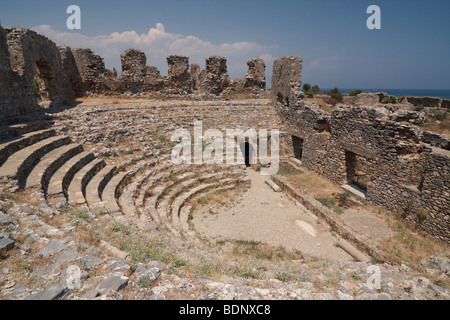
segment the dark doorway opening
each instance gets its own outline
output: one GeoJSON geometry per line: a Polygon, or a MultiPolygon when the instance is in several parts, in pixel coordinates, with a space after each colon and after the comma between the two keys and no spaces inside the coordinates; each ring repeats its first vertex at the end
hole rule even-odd
{"type": "Polygon", "coordinates": [[[350,152],[346,152],[345,156],[346,164],[346,172],[348,184],[355,186],[365,193],[367,192],[369,180],[369,175],[366,169],[366,166],[364,166],[365,158],[359,156],[354,153],[350,152]]]}
{"type": "Polygon", "coordinates": [[[250,143],[246,142],[240,145],[240,148],[245,160],[245,163],[246,167],[250,167],[251,166],[251,162],[253,155],[253,148],[250,143]]]}
{"type": "Polygon", "coordinates": [[[34,88],[35,94],[39,103],[39,100],[43,102],[51,102],[54,98],[55,92],[57,85],[54,78],[51,66],[49,62],[43,58],[36,61],[36,73],[34,77],[34,88]]]}
{"type": "Polygon", "coordinates": [[[294,136],[292,136],[292,140],[294,155],[295,158],[299,160],[302,160],[303,154],[303,147],[304,139],[294,136]]]}

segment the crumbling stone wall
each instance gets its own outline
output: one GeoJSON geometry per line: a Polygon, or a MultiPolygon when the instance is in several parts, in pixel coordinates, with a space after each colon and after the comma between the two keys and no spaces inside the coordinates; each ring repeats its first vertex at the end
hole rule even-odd
{"type": "Polygon", "coordinates": [[[7,29],[7,41],[12,69],[22,77],[26,83],[31,84],[35,81],[39,84],[41,98],[43,103],[41,105],[49,106],[62,104],[74,98],[75,94],[67,80],[66,76],[63,69],[60,52],[57,46],[51,40],[28,29],[16,28],[11,29],[7,29]]]}
{"type": "Polygon", "coordinates": [[[73,91],[75,96],[78,97],[83,96],[85,93],[83,89],[83,85],[81,76],[75,61],[75,59],[71,48],[67,46],[60,46],[59,49],[61,55],[61,59],[63,71],[66,76],[67,81],[73,91]]]}
{"type": "Polygon", "coordinates": [[[11,63],[7,40],[7,31],[0,26],[0,116],[1,122],[5,121],[8,118],[17,116],[36,111],[39,109],[36,98],[33,91],[33,83],[26,80],[11,68],[11,63]]]}
{"type": "Polygon", "coordinates": [[[192,89],[195,90],[199,90],[200,86],[200,81],[201,69],[199,65],[197,64],[192,64],[190,67],[190,71],[192,83],[192,89]]]}
{"type": "Polygon", "coordinates": [[[355,176],[362,173],[367,175],[365,196],[367,200],[396,214],[415,224],[446,243],[450,243],[450,151],[429,145],[426,140],[438,140],[422,132],[418,125],[424,121],[424,114],[415,111],[378,106],[353,106],[339,105],[330,113],[323,110],[316,103],[304,101],[299,91],[301,80],[301,58],[284,57],[274,62],[274,77],[272,83],[272,98],[284,125],[284,136],[292,146],[289,156],[294,156],[294,143],[302,142],[301,148],[302,162],[305,167],[320,174],[338,184],[343,185],[355,183],[355,176]]]}
{"type": "Polygon", "coordinates": [[[134,49],[128,49],[121,55],[122,73],[122,78],[129,80],[127,81],[137,82],[141,81],[146,73],[146,56],[144,52],[140,50],[134,49]]]}
{"type": "Polygon", "coordinates": [[[245,85],[248,89],[248,87],[252,88],[254,87],[258,88],[263,89],[266,87],[266,82],[265,71],[266,65],[262,59],[258,57],[257,57],[247,61],[247,66],[248,64],[249,69],[246,76],[245,77],[246,83],[245,85]]]}
{"type": "Polygon", "coordinates": [[[302,77],[301,73],[303,62],[302,58],[291,56],[285,56],[274,61],[272,79],[271,95],[273,100],[286,106],[290,106],[291,103],[295,104],[301,94],[299,90],[302,82],[302,77]]]}
{"type": "Polygon", "coordinates": [[[82,80],[83,85],[82,88],[86,95],[89,95],[101,92],[104,87],[105,76],[106,70],[103,59],[100,56],[89,49],[72,49],[72,51],[78,71],[82,80]]]}
{"type": "MultiPolygon", "coordinates": [[[[158,67],[152,66],[146,66],[145,69],[145,77],[152,79],[160,79],[162,78],[160,72],[157,68],[158,67]]],[[[117,74],[116,75],[117,77],[117,74]]]]}
{"type": "Polygon", "coordinates": [[[201,92],[208,93],[216,95],[220,95],[230,84],[230,79],[227,70],[227,59],[222,56],[212,56],[206,59],[206,75],[205,79],[201,82],[201,92]]]}
{"type": "Polygon", "coordinates": [[[191,76],[189,70],[190,66],[189,65],[189,58],[184,56],[172,55],[167,57],[168,69],[168,79],[172,86],[178,89],[188,91],[192,91],[192,83],[191,76]]]}
{"type": "Polygon", "coordinates": [[[239,98],[243,98],[247,97],[252,98],[266,98],[266,93],[265,68],[266,66],[264,62],[261,58],[257,57],[247,61],[247,64],[249,67],[248,71],[245,77],[239,79],[235,79],[231,80],[229,85],[224,91],[223,95],[228,98],[238,97],[239,98]]]}

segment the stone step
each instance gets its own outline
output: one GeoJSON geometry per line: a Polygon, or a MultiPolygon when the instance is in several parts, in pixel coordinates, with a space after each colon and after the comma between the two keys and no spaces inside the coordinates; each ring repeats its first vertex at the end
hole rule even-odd
{"type": "MultiPolygon", "coordinates": [[[[135,199],[137,215],[139,216],[146,217],[143,214],[143,210],[145,210],[147,199],[151,197],[155,194],[158,194],[153,189],[157,186],[160,181],[164,181],[170,177],[170,172],[167,172],[168,169],[173,168],[173,166],[168,165],[161,167],[156,167],[153,174],[148,175],[145,180],[141,182],[139,189],[138,187],[139,192],[135,199]],[[152,180],[149,182],[147,181],[152,180]]],[[[152,215],[152,219],[156,218],[152,215]]],[[[155,214],[155,212],[152,213],[155,214]]]]}
{"type": "Polygon", "coordinates": [[[16,152],[10,156],[0,169],[0,177],[7,177],[14,181],[18,181],[19,187],[23,187],[25,184],[25,180],[27,175],[32,169],[36,161],[38,160],[51,151],[64,145],[70,144],[71,142],[70,138],[66,136],[56,136],[38,142],[16,152]]]}
{"type": "MultiPolygon", "coordinates": [[[[160,170],[160,168],[155,168],[156,162],[149,164],[153,167],[151,169],[147,170],[138,176],[134,177],[134,181],[126,186],[125,187],[119,198],[119,205],[121,208],[122,212],[125,216],[134,217],[138,217],[136,198],[141,195],[141,189],[144,184],[155,174],[155,172],[160,170]]],[[[145,194],[142,192],[142,196],[145,194]]]]}
{"type": "Polygon", "coordinates": [[[26,188],[42,187],[44,191],[45,190],[52,175],[67,161],[74,156],[78,154],[83,151],[83,147],[78,144],[74,143],[72,144],[66,145],[56,149],[50,152],[43,157],[41,159],[28,176],[26,183],[26,188]]]}
{"type": "MultiPolygon", "coordinates": [[[[178,214],[172,216],[172,224],[186,237],[193,237],[196,233],[190,230],[189,221],[189,216],[193,207],[194,206],[185,202],[181,207],[178,214]]],[[[232,184],[227,186],[218,188],[213,191],[212,192],[221,191],[226,191],[231,190],[237,187],[237,184],[232,184]]],[[[200,193],[195,196],[190,198],[189,201],[195,201],[195,199],[201,196],[204,196],[204,194],[200,193]]],[[[207,192],[206,195],[210,194],[211,192],[207,192]]],[[[171,210],[174,210],[173,206],[171,210]]],[[[179,206],[178,202],[176,205],[179,206]]],[[[174,206],[175,203],[171,205],[174,206]]]]}
{"type": "Polygon", "coordinates": [[[303,166],[302,161],[295,158],[289,158],[287,162],[285,163],[288,165],[293,169],[299,173],[304,173],[305,171],[304,167],[303,166]]]}
{"type": "Polygon", "coordinates": [[[174,200],[172,204],[172,217],[173,225],[178,227],[182,226],[181,219],[188,218],[186,217],[181,218],[180,215],[183,208],[187,202],[196,196],[207,192],[214,188],[215,189],[222,188],[227,185],[236,184],[239,180],[231,178],[227,178],[221,180],[217,182],[206,184],[201,184],[185,193],[181,196],[174,200]]]}
{"type": "Polygon", "coordinates": [[[89,182],[96,173],[100,170],[106,166],[106,165],[103,159],[97,159],[91,162],[90,162],[79,171],[75,174],[68,188],[67,196],[68,198],[69,204],[73,206],[78,205],[85,204],[86,200],[84,196],[86,187],[89,182]]]}
{"type": "Polygon", "coordinates": [[[114,175],[117,169],[115,166],[106,166],[95,175],[90,181],[87,185],[85,190],[85,198],[90,210],[94,214],[98,214],[105,209],[105,205],[102,200],[102,195],[104,188],[108,182],[114,175]]]}
{"type": "Polygon", "coordinates": [[[77,172],[83,167],[87,164],[95,159],[94,154],[86,151],[78,154],[69,160],[60,167],[51,178],[46,191],[48,197],[50,197],[63,194],[67,197],[67,189],[75,174],[77,172]]]}
{"type": "Polygon", "coordinates": [[[42,121],[38,122],[35,122],[21,123],[10,125],[4,125],[0,126],[0,140],[4,140],[14,138],[31,132],[43,130],[48,127],[49,124],[42,121]]]}
{"type": "Polygon", "coordinates": [[[235,181],[239,179],[227,177],[237,175],[239,174],[235,172],[220,172],[212,173],[192,179],[187,179],[195,175],[193,172],[189,172],[191,175],[187,175],[174,183],[177,187],[169,186],[164,191],[168,194],[163,198],[157,197],[155,205],[159,222],[164,225],[175,234],[179,234],[179,232],[173,225],[172,204],[180,195],[187,192],[195,186],[207,183],[211,183],[216,186],[220,186],[221,182],[229,183],[229,181],[235,181]]]}
{"type": "Polygon", "coordinates": [[[119,206],[117,202],[117,195],[119,191],[126,182],[127,179],[129,179],[132,172],[122,172],[112,177],[105,187],[103,191],[102,198],[103,204],[104,202],[105,209],[108,213],[112,215],[116,215],[121,212],[121,208],[119,206]]]}
{"type": "Polygon", "coordinates": [[[197,174],[193,172],[188,172],[179,176],[178,178],[162,187],[164,189],[159,189],[155,195],[149,203],[153,206],[157,213],[157,222],[165,224],[168,222],[167,207],[171,199],[175,198],[178,193],[182,192],[183,188],[186,184],[186,181],[190,181],[191,184],[198,183],[199,179],[189,179],[197,174]],[[174,186],[179,186],[175,188],[174,186]]]}
{"type": "Polygon", "coordinates": [[[27,133],[21,136],[17,137],[4,141],[0,142],[0,166],[4,164],[9,157],[16,152],[37,142],[51,137],[56,135],[56,131],[53,129],[47,129],[49,130],[44,130],[27,133]]]}

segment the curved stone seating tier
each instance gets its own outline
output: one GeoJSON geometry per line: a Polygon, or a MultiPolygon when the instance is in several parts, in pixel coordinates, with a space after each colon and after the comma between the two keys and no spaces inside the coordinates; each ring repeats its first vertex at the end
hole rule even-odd
{"type": "Polygon", "coordinates": [[[144,195],[141,202],[139,202],[139,209],[143,209],[147,213],[149,213],[152,220],[159,221],[159,214],[157,210],[160,200],[169,193],[169,192],[176,184],[182,184],[186,180],[195,176],[195,182],[202,178],[200,174],[206,171],[209,173],[208,168],[201,168],[195,172],[186,171],[189,167],[183,167],[177,171],[166,172],[155,177],[150,185],[147,185],[145,191],[143,191],[144,195]]]}
{"type": "Polygon", "coordinates": [[[12,181],[21,188],[25,187],[26,178],[28,174],[32,169],[37,161],[51,151],[64,145],[70,144],[71,142],[70,138],[65,136],[55,136],[35,143],[16,152],[10,156],[0,169],[0,178],[6,177],[12,181]]]}
{"type": "Polygon", "coordinates": [[[172,214],[172,224],[183,234],[189,234],[188,218],[190,211],[184,211],[182,216],[182,210],[187,202],[197,196],[201,196],[209,191],[215,192],[215,191],[232,189],[236,187],[239,182],[246,182],[246,180],[244,179],[226,178],[213,183],[207,184],[202,184],[186,192],[178,197],[172,204],[171,208],[172,214]]]}
{"type": "Polygon", "coordinates": [[[102,200],[102,193],[104,188],[108,182],[112,178],[115,173],[117,169],[115,166],[106,166],[97,173],[89,182],[86,187],[85,192],[85,198],[88,205],[92,213],[97,214],[105,210],[105,205],[102,200]]]}
{"type": "Polygon", "coordinates": [[[17,137],[4,141],[0,145],[0,166],[2,166],[9,157],[16,152],[37,142],[51,137],[56,135],[55,129],[49,129],[47,130],[43,130],[24,134],[21,136],[17,137]]]}
{"type": "Polygon", "coordinates": [[[121,210],[118,204],[116,199],[116,195],[118,191],[121,186],[130,175],[129,171],[124,173],[120,173],[114,176],[108,183],[104,189],[102,195],[102,200],[104,204],[104,210],[110,214],[113,215],[121,214],[121,210]]]}
{"type": "Polygon", "coordinates": [[[165,189],[167,189],[167,184],[172,185],[173,182],[178,180],[182,175],[186,173],[186,168],[182,167],[176,171],[172,170],[170,165],[164,171],[158,172],[158,174],[151,178],[149,183],[144,186],[146,187],[142,189],[139,195],[137,205],[139,216],[143,218],[147,216],[148,217],[155,221],[159,221],[158,214],[156,210],[157,206],[156,204],[157,200],[162,196],[165,189]]]}
{"type": "Polygon", "coordinates": [[[51,178],[46,191],[47,199],[58,195],[65,197],[67,194],[67,190],[76,172],[77,172],[88,163],[94,160],[95,158],[94,154],[89,152],[83,152],[78,154],[69,160],[60,167],[54,174],[51,178]]]}
{"type": "Polygon", "coordinates": [[[101,158],[90,162],[86,165],[79,171],[75,175],[69,185],[67,195],[68,201],[71,206],[85,204],[86,202],[84,195],[86,186],[95,174],[100,170],[106,166],[105,162],[101,158]]]}
{"type": "MultiPolygon", "coordinates": [[[[172,212],[178,212],[178,214],[172,215],[172,220],[175,227],[186,237],[193,237],[196,233],[190,230],[189,220],[189,216],[193,207],[190,203],[201,197],[206,195],[202,193],[198,193],[197,195],[193,196],[182,204],[183,200],[180,199],[179,201],[173,203],[172,208],[172,212]]],[[[219,192],[231,190],[237,187],[237,183],[223,187],[219,187],[212,191],[205,193],[207,195],[214,192],[221,191],[219,192]]]]}
{"type": "Polygon", "coordinates": [[[63,164],[71,158],[76,155],[82,152],[84,148],[80,145],[75,143],[71,143],[73,144],[66,145],[56,149],[48,153],[40,159],[39,163],[35,166],[29,175],[26,181],[26,188],[43,187],[44,191],[49,182],[50,178],[61,166],[63,164]]]}
{"type": "MultiPolygon", "coordinates": [[[[164,177],[163,173],[172,166],[165,165],[160,167],[156,166],[151,170],[148,171],[140,177],[137,181],[136,185],[134,185],[132,190],[132,194],[129,198],[133,209],[132,212],[134,216],[140,217],[142,213],[141,209],[143,206],[145,200],[144,199],[148,196],[146,187],[147,189],[164,177]]],[[[123,210],[125,206],[121,206],[123,210]]]]}
{"type": "Polygon", "coordinates": [[[0,141],[6,141],[12,137],[16,137],[23,136],[29,133],[38,131],[43,130],[47,127],[48,123],[40,122],[28,122],[26,123],[19,123],[11,125],[0,125],[0,141]]]}
{"type": "Polygon", "coordinates": [[[161,223],[168,225],[171,230],[175,233],[179,233],[178,229],[173,227],[172,204],[181,194],[187,192],[195,186],[203,184],[207,181],[215,180],[216,182],[213,183],[214,186],[220,178],[226,174],[220,173],[209,175],[209,178],[201,179],[194,179],[188,180],[183,183],[178,187],[174,189],[170,196],[166,197],[159,205],[157,209],[158,215],[161,223]]]}

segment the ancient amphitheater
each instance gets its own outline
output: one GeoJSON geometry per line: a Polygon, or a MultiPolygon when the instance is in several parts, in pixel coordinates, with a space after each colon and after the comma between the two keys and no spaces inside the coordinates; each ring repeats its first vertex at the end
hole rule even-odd
{"type": "Polygon", "coordinates": [[[355,97],[344,96],[343,104],[325,105],[307,99],[301,91],[302,58],[288,56],[274,61],[271,88],[266,89],[265,64],[260,58],[249,59],[247,76],[240,79],[229,79],[225,57],[207,57],[204,71],[199,65],[189,65],[189,57],[167,56],[168,76],[162,76],[155,67],[147,66],[145,54],[138,49],[129,49],[122,54],[122,74],[106,69],[102,58],[90,50],[56,46],[51,40],[28,29],[0,29],[0,299],[185,299],[189,300],[334,299],[449,299],[450,140],[448,136],[425,130],[420,126],[429,115],[448,114],[450,101],[445,99],[401,97],[396,104],[386,103],[386,94],[362,93],[355,97]],[[178,142],[170,138],[177,129],[185,129],[192,135],[191,142],[195,145],[194,124],[201,121],[203,130],[279,130],[279,172],[269,177],[260,174],[270,163],[248,164],[255,146],[248,140],[232,152],[244,159],[244,163],[180,164],[172,163],[172,151],[178,142]],[[372,283],[373,270],[380,270],[379,283],[372,283]]]}

